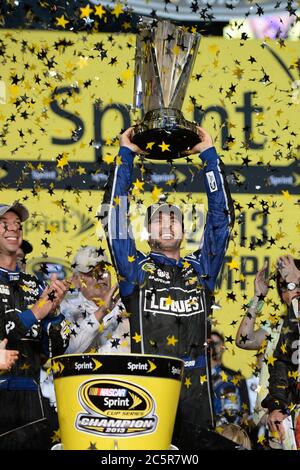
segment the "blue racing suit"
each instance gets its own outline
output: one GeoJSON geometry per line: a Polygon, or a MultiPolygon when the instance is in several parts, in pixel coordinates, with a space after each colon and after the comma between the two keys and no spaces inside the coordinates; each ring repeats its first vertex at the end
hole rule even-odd
{"type": "Polygon", "coordinates": [[[106,185],[101,215],[113,262],[119,274],[120,291],[122,299],[129,315],[131,334],[131,349],[133,353],[155,354],[182,358],[185,362],[185,371],[175,427],[173,442],[181,449],[194,449],[201,448],[200,432],[204,428],[212,428],[214,424],[209,353],[206,340],[210,337],[210,325],[209,316],[215,282],[223,262],[233,221],[233,206],[224,176],[221,170],[221,163],[214,147],[209,148],[200,155],[204,164],[205,184],[208,200],[208,211],[205,227],[199,250],[177,261],[162,254],[152,251],[147,255],[137,251],[135,243],[127,223],[128,215],[128,203],[127,198],[132,183],[134,154],[128,147],[121,147],[119,153],[121,160],[111,173],[106,185]]]}
{"type": "Polygon", "coordinates": [[[0,450],[44,450],[50,447],[51,439],[51,429],[49,419],[47,400],[41,396],[39,383],[40,369],[46,357],[52,357],[56,355],[63,354],[68,344],[69,336],[69,327],[61,314],[56,317],[49,315],[41,320],[37,320],[30,307],[38,301],[45,287],[35,276],[18,271],[11,271],[0,267],[0,341],[7,337],[8,341],[7,349],[19,350],[19,358],[9,371],[0,371],[0,450]]]}

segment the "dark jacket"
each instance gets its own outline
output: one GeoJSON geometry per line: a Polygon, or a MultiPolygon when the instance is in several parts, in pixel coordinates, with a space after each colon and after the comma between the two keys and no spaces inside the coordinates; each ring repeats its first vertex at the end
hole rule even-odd
{"type": "Polygon", "coordinates": [[[15,349],[19,351],[19,358],[10,371],[3,372],[0,376],[0,389],[6,389],[23,390],[35,388],[39,381],[40,369],[43,359],[57,355],[62,354],[68,345],[68,327],[62,315],[55,317],[48,315],[45,319],[38,321],[29,307],[35,303],[41,295],[45,286],[41,284],[36,277],[22,272],[12,272],[0,267],[0,341],[7,337],[8,341],[7,349],[15,349]]]}
{"type": "Polygon", "coordinates": [[[299,324],[291,305],[288,310],[283,323],[279,339],[275,351],[273,355],[275,359],[274,365],[269,364],[269,393],[266,398],[262,401],[262,406],[269,409],[270,412],[276,409],[279,409],[288,414],[289,412],[288,406],[292,403],[300,403],[299,382],[298,372],[299,362],[299,324]]]}

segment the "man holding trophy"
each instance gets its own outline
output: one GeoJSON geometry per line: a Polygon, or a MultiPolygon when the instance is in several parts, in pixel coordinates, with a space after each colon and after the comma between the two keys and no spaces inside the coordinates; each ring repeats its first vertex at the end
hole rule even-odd
{"type": "Polygon", "coordinates": [[[181,115],[180,108],[183,102],[181,87],[186,87],[197,49],[193,35],[166,21],[161,21],[153,28],[144,30],[138,40],[145,49],[140,55],[141,59],[140,67],[143,91],[145,98],[144,107],[147,112],[141,125],[126,130],[120,137],[120,148],[118,162],[107,182],[101,214],[113,262],[119,274],[120,294],[129,315],[131,335],[132,353],[152,354],[176,357],[185,360],[185,369],[172,443],[178,446],[180,450],[197,450],[202,448],[205,430],[214,428],[212,387],[210,377],[210,356],[208,348],[210,333],[209,315],[211,310],[213,292],[216,279],[223,262],[233,221],[233,206],[221,168],[221,163],[209,135],[204,129],[186,121],[181,115]],[[208,212],[203,236],[198,251],[183,258],[179,255],[184,232],[183,214],[178,207],[164,202],[147,208],[146,221],[149,237],[150,254],[146,255],[137,250],[131,233],[127,228],[128,195],[132,183],[134,155],[143,150],[153,158],[161,157],[158,150],[168,146],[173,159],[185,153],[199,153],[204,167],[205,186],[208,199],[208,212]],[[145,106],[149,101],[161,104],[155,110],[145,106]],[[176,70],[172,70],[164,63],[171,58],[176,70]],[[166,103],[175,103],[180,104],[179,109],[166,107],[166,103]],[[166,79],[165,74],[176,78],[176,82],[166,79]],[[160,90],[158,98],[153,95],[155,90],[160,90]],[[147,75],[149,68],[154,71],[152,76],[147,75]]]}

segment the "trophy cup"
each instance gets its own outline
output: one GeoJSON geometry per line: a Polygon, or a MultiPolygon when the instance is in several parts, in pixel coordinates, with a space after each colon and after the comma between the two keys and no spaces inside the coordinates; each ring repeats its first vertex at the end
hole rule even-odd
{"type": "Polygon", "coordinates": [[[148,158],[170,160],[181,157],[183,152],[193,147],[199,140],[195,123],[187,121],[182,114],[181,109],[200,42],[200,34],[186,32],[184,28],[169,21],[157,21],[153,24],[144,22],[140,25],[136,43],[134,98],[136,108],[142,108],[144,112],[143,121],[134,127],[132,141],[148,153],[148,158]]]}

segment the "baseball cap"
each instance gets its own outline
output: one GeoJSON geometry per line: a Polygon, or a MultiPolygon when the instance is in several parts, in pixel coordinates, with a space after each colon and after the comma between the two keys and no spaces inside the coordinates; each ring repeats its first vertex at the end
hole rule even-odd
{"type": "Polygon", "coordinates": [[[149,225],[151,221],[156,215],[165,213],[170,215],[173,214],[182,224],[183,226],[183,214],[179,207],[173,204],[168,204],[170,203],[162,202],[164,203],[160,203],[154,204],[152,205],[147,208],[146,217],[146,224],[149,225]]]}
{"type": "Polygon", "coordinates": [[[23,222],[28,219],[29,215],[29,213],[26,207],[22,204],[17,201],[16,201],[12,203],[14,204],[8,205],[4,204],[0,204],[0,216],[3,216],[6,212],[11,211],[15,212],[20,218],[21,222],[23,222]]]}
{"type": "Polygon", "coordinates": [[[99,250],[95,247],[91,246],[87,246],[79,249],[76,254],[73,260],[72,264],[72,268],[74,273],[87,273],[100,263],[102,262],[109,263],[107,256],[104,254],[99,254],[99,250]]]}

